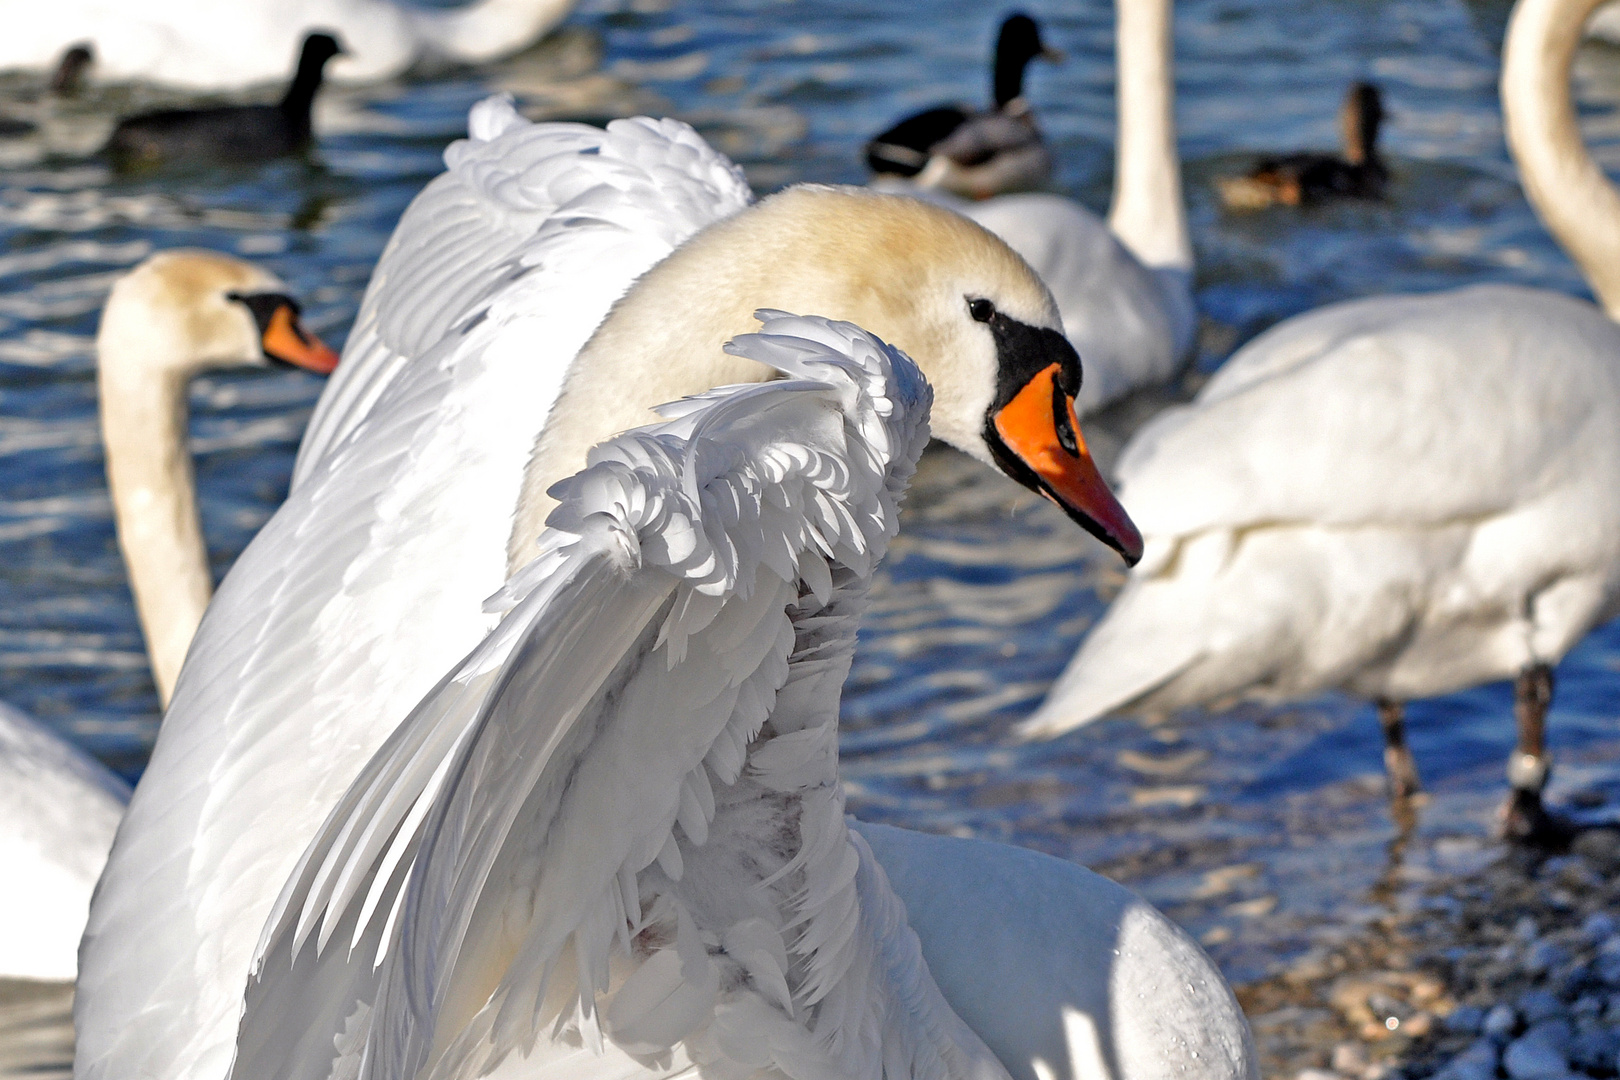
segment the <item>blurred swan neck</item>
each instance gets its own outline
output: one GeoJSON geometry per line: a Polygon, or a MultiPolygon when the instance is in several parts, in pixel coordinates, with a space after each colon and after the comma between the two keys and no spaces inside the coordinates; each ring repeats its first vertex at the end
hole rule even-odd
{"type": "Polygon", "coordinates": [[[145,366],[103,340],[98,373],[98,397],[109,484],[119,545],[126,565],[160,699],[166,707],[189,645],[211,596],[212,586],[195,497],[193,467],[186,443],[189,371],[145,366]]]}
{"type": "Polygon", "coordinates": [[[1588,16],[1604,0],[1519,0],[1510,20],[1504,49],[1501,94],[1507,142],[1519,170],[1526,197],[1548,230],[1580,267],[1609,317],[1620,319],[1620,196],[1586,150],[1578,126],[1569,83],[1573,61],[1588,16]]]}
{"type": "Polygon", "coordinates": [[[1116,0],[1116,93],[1118,108],[1114,194],[1108,223],[1119,240],[1148,268],[1190,270],[1194,262],[1183,200],[1174,113],[1173,11],[1170,0],[1116,0]]]}

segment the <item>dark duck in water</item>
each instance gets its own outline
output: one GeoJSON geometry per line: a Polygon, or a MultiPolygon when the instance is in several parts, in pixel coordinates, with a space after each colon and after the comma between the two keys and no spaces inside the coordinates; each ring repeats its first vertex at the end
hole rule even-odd
{"type": "Polygon", "coordinates": [[[1315,204],[1340,198],[1370,200],[1382,198],[1389,174],[1378,153],[1377,137],[1384,114],[1380,93],[1373,85],[1359,81],[1350,87],[1340,113],[1343,155],[1304,153],[1262,160],[1245,176],[1223,178],[1217,182],[1223,202],[1231,209],[1257,209],[1278,204],[1292,206],[1315,204]]]}
{"type": "Polygon", "coordinates": [[[866,147],[868,165],[877,176],[903,178],[920,187],[943,189],[970,198],[984,198],[1000,193],[1039,187],[1050,175],[1051,161],[1022,90],[1025,70],[1032,59],[1062,60],[1062,54],[1043,45],[1036,22],[1024,14],[1014,14],[1003,22],[993,58],[993,109],[979,112],[963,105],[943,105],[912,115],[875,137],[866,147]]]}
{"type": "Polygon", "coordinates": [[[280,102],[275,105],[239,105],[153,111],[125,119],[115,129],[104,150],[119,168],[137,168],[165,163],[207,161],[231,163],[260,161],[296,153],[307,147],[311,140],[311,108],[322,81],[325,63],[344,52],[338,41],[328,33],[311,33],[304,40],[296,74],[280,102]]]}

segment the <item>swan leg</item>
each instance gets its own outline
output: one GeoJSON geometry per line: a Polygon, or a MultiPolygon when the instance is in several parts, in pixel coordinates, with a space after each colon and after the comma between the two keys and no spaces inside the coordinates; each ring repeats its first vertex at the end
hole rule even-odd
{"type": "Polygon", "coordinates": [[[1395,802],[1403,802],[1418,794],[1422,789],[1414,759],[1407,744],[1404,719],[1404,702],[1381,698],[1376,701],[1378,717],[1385,739],[1384,756],[1391,800],[1395,802]]]}
{"type": "Polygon", "coordinates": [[[1515,716],[1517,728],[1517,745],[1509,760],[1507,770],[1511,791],[1500,811],[1501,830],[1506,839],[1540,845],[1557,844],[1568,839],[1569,827],[1545,811],[1542,802],[1542,792],[1550,775],[1551,759],[1545,748],[1545,720],[1553,695],[1553,672],[1548,664],[1537,664],[1525,668],[1515,680],[1515,716]]]}

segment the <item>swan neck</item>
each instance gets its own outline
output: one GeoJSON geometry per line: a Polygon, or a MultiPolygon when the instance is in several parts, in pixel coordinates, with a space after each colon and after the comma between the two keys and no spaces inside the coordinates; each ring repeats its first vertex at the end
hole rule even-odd
{"type": "Polygon", "coordinates": [[[1518,168],[1527,199],[1547,229],[1582,270],[1586,280],[1609,316],[1620,320],[1620,195],[1591,158],[1579,132],[1570,85],[1571,70],[1587,17],[1603,0],[1520,0],[1510,19],[1504,50],[1501,95],[1508,146],[1518,168]]]}
{"type": "Polygon", "coordinates": [[[1114,193],[1108,224],[1119,239],[1146,267],[1191,270],[1193,257],[1182,192],[1174,113],[1173,9],[1170,0],[1116,0],[1116,44],[1118,123],[1114,193]]]}
{"type": "Polygon", "coordinates": [[[101,424],[118,541],[129,576],[155,682],[166,707],[189,645],[211,596],[212,586],[196,503],[192,463],[186,446],[188,373],[120,361],[126,359],[103,346],[98,377],[101,424]]]}

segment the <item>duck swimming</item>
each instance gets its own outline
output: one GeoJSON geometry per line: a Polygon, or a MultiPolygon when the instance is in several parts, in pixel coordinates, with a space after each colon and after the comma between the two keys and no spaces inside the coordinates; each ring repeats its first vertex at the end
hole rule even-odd
{"type": "Polygon", "coordinates": [[[868,165],[877,177],[900,177],[921,188],[936,188],[974,199],[1041,186],[1050,175],[1051,161],[1023,91],[1024,72],[1032,59],[1062,60],[1061,53],[1044,45],[1036,22],[1025,14],[1013,14],[1002,23],[994,53],[992,71],[993,107],[981,112],[962,105],[940,105],[905,118],[870,141],[866,151],[868,165]]]}
{"type": "Polygon", "coordinates": [[[1356,81],[1347,92],[1340,114],[1343,154],[1301,153],[1279,158],[1262,159],[1246,176],[1222,178],[1216,182],[1223,202],[1231,209],[1257,209],[1272,205],[1312,205],[1337,199],[1377,200],[1382,197],[1390,175],[1378,151],[1378,136],[1384,113],[1380,91],[1370,83],[1356,81]]]}
{"type": "Polygon", "coordinates": [[[189,109],[168,109],[136,115],[120,121],[102,151],[121,169],[135,169],[163,164],[194,162],[244,163],[267,160],[300,152],[312,142],[311,110],[328,61],[344,52],[336,37],[319,31],[304,38],[295,75],[278,105],[231,105],[189,109]]]}

